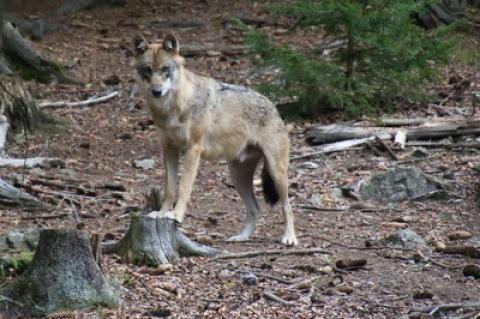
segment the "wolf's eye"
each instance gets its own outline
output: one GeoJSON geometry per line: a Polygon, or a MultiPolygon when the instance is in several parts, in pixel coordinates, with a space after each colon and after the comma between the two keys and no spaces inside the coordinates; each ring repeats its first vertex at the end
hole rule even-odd
{"type": "Polygon", "coordinates": [[[163,68],[162,66],[161,72],[164,73],[170,73],[170,67],[168,66],[164,66],[163,68]]]}
{"type": "Polygon", "coordinates": [[[145,75],[151,75],[152,73],[152,68],[149,66],[144,66],[142,69],[142,73],[145,75]]]}

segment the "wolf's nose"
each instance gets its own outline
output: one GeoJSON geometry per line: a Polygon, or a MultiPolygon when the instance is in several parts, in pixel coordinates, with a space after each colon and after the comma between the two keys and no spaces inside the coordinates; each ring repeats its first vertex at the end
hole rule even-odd
{"type": "Polygon", "coordinates": [[[160,88],[160,90],[152,88],[151,91],[152,95],[155,97],[160,97],[162,95],[162,91],[160,88]]]}

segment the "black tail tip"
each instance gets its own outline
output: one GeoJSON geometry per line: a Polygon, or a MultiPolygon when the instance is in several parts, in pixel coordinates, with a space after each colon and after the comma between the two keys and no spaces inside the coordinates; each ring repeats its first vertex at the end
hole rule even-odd
{"type": "Polygon", "coordinates": [[[272,206],[274,206],[279,200],[279,196],[272,178],[265,166],[262,172],[262,183],[265,200],[266,202],[272,206]]]}

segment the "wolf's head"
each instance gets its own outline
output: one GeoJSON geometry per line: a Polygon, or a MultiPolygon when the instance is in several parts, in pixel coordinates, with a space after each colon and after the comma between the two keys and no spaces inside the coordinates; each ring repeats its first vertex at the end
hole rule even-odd
{"type": "Polygon", "coordinates": [[[173,34],[167,35],[162,44],[158,43],[150,43],[138,34],[134,39],[135,61],[135,66],[139,77],[139,81],[143,84],[145,93],[155,99],[163,97],[176,88],[178,83],[181,70],[183,66],[184,60],[179,54],[179,43],[177,39],[173,34]]]}

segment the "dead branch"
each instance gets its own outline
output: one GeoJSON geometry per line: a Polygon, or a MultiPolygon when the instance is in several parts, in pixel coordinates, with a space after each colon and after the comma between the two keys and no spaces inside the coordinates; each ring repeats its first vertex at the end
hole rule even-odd
{"type": "Polygon", "coordinates": [[[396,160],[398,161],[399,159],[398,157],[392,150],[382,139],[377,136],[375,136],[375,141],[383,147],[387,152],[391,158],[391,159],[396,160]]]}
{"type": "Polygon", "coordinates": [[[343,259],[341,260],[337,260],[336,263],[336,267],[343,269],[354,270],[362,267],[366,265],[367,264],[367,260],[365,259],[343,259]]]}
{"type": "Polygon", "coordinates": [[[193,44],[191,45],[187,45],[180,48],[180,55],[187,57],[202,56],[206,56],[213,55],[211,56],[219,55],[232,56],[245,54],[249,51],[249,46],[243,45],[234,45],[219,47],[211,47],[198,44],[193,44]]]}
{"type": "Polygon", "coordinates": [[[369,137],[357,139],[346,140],[328,144],[325,144],[320,147],[316,151],[301,155],[289,157],[291,161],[295,160],[302,159],[327,153],[346,150],[351,148],[357,146],[367,143],[376,138],[373,136],[369,137]]]}
{"type": "Polygon", "coordinates": [[[68,214],[64,213],[63,214],[51,215],[40,215],[32,216],[22,217],[23,220],[27,220],[44,219],[52,219],[63,218],[68,216],[68,214]]]}
{"type": "Polygon", "coordinates": [[[266,299],[277,302],[285,306],[290,306],[294,304],[293,302],[285,300],[274,294],[273,292],[269,291],[265,291],[264,290],[263,295],[266,299]]]}
{"type": "Polygon", "coordinates": [[[480,308],[480,302],[473,302],[471,303],[460,303],[442,304],[434,306],[413,308],[414,313],[415,312],[427,313],[431,316],[432,316],[438,312],[451,310],[463,308],[480,308]]]}
{"type": "Polygon", "coordinates": [[[318,253],[325,254],[331,254],[331,253],[321,248],[317,248],[297,249],[285,250],[281,249],[263,250],[238,253],[223,253],[218,255],[213,258],[215,259],[228,259],[249,258],[258,256],[281,255],[305,255],[318,253]]]}
{"type": "Polygon", "coordinates": [[[55,158],[37,157],[33,157],[35,158],[18,159],[0,158],[0,167],[23,168],[28,168],[41,167],[45,168],[58,167],[65,167],[65,163],[61,159],[55,158]]]}
{"type": "Polygon", "coordinates": [[[323,211],[342,212],[347,211],[350,209],[344,208],[333,208],[316,206],[312,205],[298,204],[293,204],[292,207],[296,207],[301,209],[317,211],[323,211]]]}
{"type": "Polygon", "coordinates": [[[480,258],[480,250],[477,248],[473,246],[446,246],[442,251],[443,253],[448,254],[459,254],[467,256],[473,258],[480,258]]]}
{"type": "Polygon", "coordinates": [[[48,108],[52,107],[56,108],[65,107],[76,107],[87,106],[99,103],[102,103],[107,101],[115,97],[119,96],[120,92],[118,91],[114,91],[104,96],[98,97],[93,97],[83,101],[74,102],[62,101],[50,102],[48,101],[44,102],[40,102],[39,105],[40,108],[48,108]]]}

